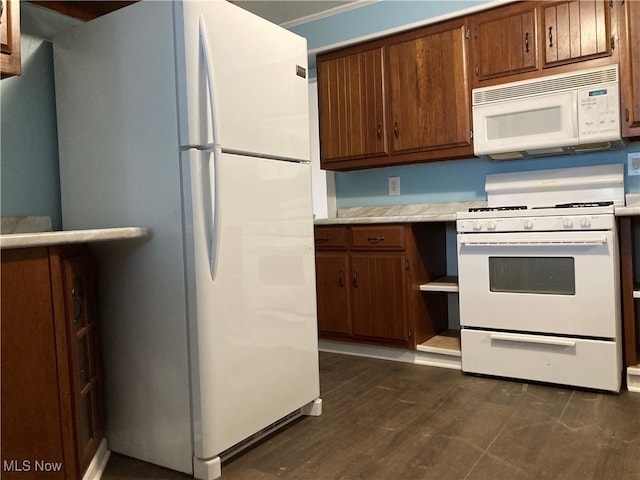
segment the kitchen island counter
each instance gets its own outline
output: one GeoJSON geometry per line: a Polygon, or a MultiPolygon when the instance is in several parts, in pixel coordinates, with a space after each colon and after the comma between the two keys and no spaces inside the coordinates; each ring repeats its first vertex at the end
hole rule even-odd
{"type": "Polygon", "coordinates": [[[123,227],[121,228],[89,229],[83,230],[53,231],[30,233],[24,233],[4,234],[0,235],[0,249],[19,248],[24,248],[55,245],[84,243],[88,243],[146,237],[149,233],[147,229],[143,227],[123,227]]]}

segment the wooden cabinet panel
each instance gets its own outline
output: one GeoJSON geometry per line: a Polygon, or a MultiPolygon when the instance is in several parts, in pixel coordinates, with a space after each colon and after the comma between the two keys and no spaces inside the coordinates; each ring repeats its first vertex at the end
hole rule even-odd
{"type": "Polygon", "coordinates": [[[401,225],[369,225],[365,226],[354,226],[351,228],[352,244],[353,249],[364,250],[404,250],[405,246],[405,228],[401,225]]]}
{"type": "Polygon", "coordinates": [[[414,30],[319,56],[317,60],[321,163],[322,168],[333,170],[346,170],[422,162],[434,160],[469,157],[473,154],[471,139],[471,114],[468,69],[469,57],[466,21],[464,18],[414,30]]]}
{"type": "Polygon", "coordinates": [[[621,60],[620,64],[621,94],[622,132],[624,137],[633,138],[640,138],[640,2],[630,1],[625,1],[621,10],[619,29],[621,40],[621,60]]]}
{"type": "Polygon", "coordinates": [[[35,471],[35,460],[43,460],[60,466],[60,471],[48,473],[45,477],[55,479],[75,478],[72,470],[68,476],[63,450],[53,314],[53,300],[50,282],[49,258],[47,247],[39,248],[2,251],[1,280],[2,315],[1,320],[1,359],[2,369],[1,384],[2,458],[3,464],[2,479],[37,479],[42,477],[42,472],[35,471]]]}
{"type": "Polygon", "coordinates": [[[103,413],[94,276],[92,261],[81,246],[62,246],[3,250],[1,286],[2,304],[2,454],[4,478],[42,479],[42,471],[35,461],[46,462],[49,467],[46,477],[72,480],[81,478],[103,437],[103,413]]]}
{"type": "Polygon", "coordinates": [[[352,253],[351,259],[352,267],[352,292],[353,334],[357,336],[397,342],[401,345],[409,346],[409,332],[406,307],[407,276],[404,254],[377,253],[352,253]]]}
{"type": "Polygon", "coordinates": [[[525,2],[508,6],[476,15],[471,18],[471,25],[474,41],[474,65],[476,82],[525,72],[538,70],[537,41],[537,27],[536,23],[537,11],[535,4],[525,2]]]}
{"type": "Polygon", "coordinates": [[[544,54],[543,67],[547,67],[592,58],[611,55],[610,7],[608,1],[602,0],[575,0],[561,2],[543,6],[542,14],[543,20],[543,30],[541,39],[544,46],[542,50],[544,54]]]}
{"type": "Polygon", "coordinates": [[[470,145],[470,108],[467,78],[467,57],[466,24],[462,21],[456,21],[401,36],[389,44],[389,65],[390,129],[391,149],[394,154],[414,152],[470,145]]]}
{"type": "Polygon", "coordinates": [[[349,263],[349,256],[347,252],[317,252],[316,257],[316,280],[318,327],[320,335],[329,336],[351,336],[351,323],[349,295],[350,270],[349,263]]]}
{"type": "Polygon", "coordinates": [[[318,61],[317,71],[319,104],[321,161],[326,162],[351,158],[372,157],[387,154],[383,84],[383,50],[381,46],[318,61]]]}
{"type": "Polygon", "coordinates": [[[91,259],[87,254],[62,259],[62,276],[64,292],[65,315],[68,339],[69,358],[72,374],[72,399],[75,415],[75,438],[78,455],[78,469],[80,474],[85,471],[96,452],[104,433],[102,394],[102,378],[100,364],[99,344],[93,266],[91,259]]]}
{"type": "Polygon", "coordinates": [[[314,229],[315,245],[316,249],[331,249],[346,250],[349,246],[349,229],[344,227],[323,227],[314,229]]]}
{"type": "Polygon", "coordinates": [[[0,45],[1,49],[0,56],[0,66],[1,78],[17,75],[21,74],[20,30],[20,9],[19,0],[1,0],[0,31],[0,45]]]}

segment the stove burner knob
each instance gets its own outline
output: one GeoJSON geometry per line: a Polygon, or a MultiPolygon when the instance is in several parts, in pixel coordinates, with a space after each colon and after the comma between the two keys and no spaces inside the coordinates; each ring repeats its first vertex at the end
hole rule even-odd
{"type": "Polygon", "coordinates": [[[496,230],[497,226],[496,222],[492,221],[489,221],[487,226],[488,230],[492,231],[496,230]]]}
{"type": "Polygon", "coordinates": [[[533,229],[534,224],[533,220],[529,219],[528,219],[524,221],[524,227],[526,230],[530,230],[533,229]]]}
{"type": "Polygon", "coordinates": [[[482,225],[481,222],[477,221],[475,221],[473,225],[473,229],[474,231],[478,231],[482,229],[482,225]]]}
{"type": "Polygon", "coordinates": [[[591,220],[588,218],[584,217],[580,219],[580,224],[582,228],[589,228],[591,225],[591,220]]]}
{"type": "Polygon", "coordinates": [[[566,228],[571,228],[573,227],[573,223],[572,219],[568,218],[565,218],[563,221],[563,227],[566,228]]]}

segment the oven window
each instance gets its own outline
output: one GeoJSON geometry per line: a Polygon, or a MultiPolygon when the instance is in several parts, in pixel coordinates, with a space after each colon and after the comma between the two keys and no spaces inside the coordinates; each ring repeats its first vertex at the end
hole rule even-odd
{"type": "Polygon", "coordinates": [[[490,291],[495,292],[529,293],[538,294],[575,295],[575,270],[573,257],[489,257],[490,291]]]}

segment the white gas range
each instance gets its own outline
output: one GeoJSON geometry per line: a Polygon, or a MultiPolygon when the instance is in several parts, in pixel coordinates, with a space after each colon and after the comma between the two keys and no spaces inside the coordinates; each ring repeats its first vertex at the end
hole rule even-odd
{"type": "Polygon", "coordinates": [[[619,391],[621,379],[621,333],[619,279],[619,258],[614,206],[624,204],[623,164],[488,175],[486,183],[488,207],[458,214],[457,229],[462,365],[462,371],[615,391],[619,391]]]}

